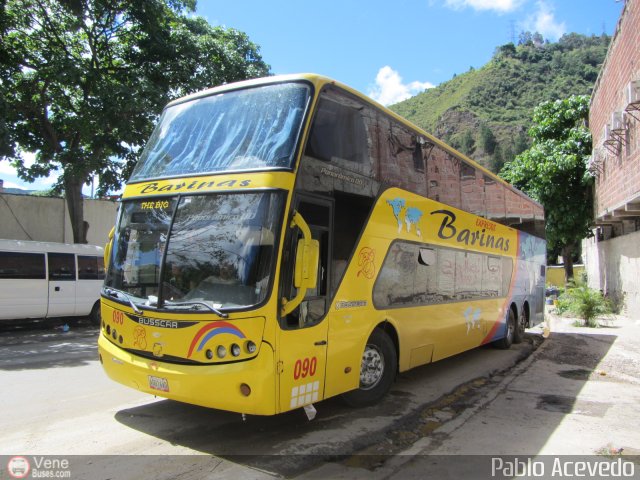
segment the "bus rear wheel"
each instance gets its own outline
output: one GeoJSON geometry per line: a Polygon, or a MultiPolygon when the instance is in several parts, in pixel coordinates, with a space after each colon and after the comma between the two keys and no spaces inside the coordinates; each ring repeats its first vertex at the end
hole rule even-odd
{"type": "Polygon", "coordinates": [[[397,370],[397,357],[395,345],[387,333],[376,327],[368,340],[362,357],[360,375],[360,385],[358,389],[343,394],[342,399],[349,405],[355,407],[362,407],[372,405],[381,400],[391,387],[397,370]]]}
{"type": "Polygon", "coordinates": [[[519,315],[516,327],[514,331],[513,343],[519,344],[523,342],[526,328],[528,323],[528,319],[525,307],[524,305],[519,315]]]}
{"type": "Polygon", "coordinates": [[[511,307],[509,310],[506,322],[506,331],[504,337],[496,341],[493,345],[497,348],[506,350],[510,348],[514,341],[514,337],[516,328],[516,316],[514,311],[511,307]]]}

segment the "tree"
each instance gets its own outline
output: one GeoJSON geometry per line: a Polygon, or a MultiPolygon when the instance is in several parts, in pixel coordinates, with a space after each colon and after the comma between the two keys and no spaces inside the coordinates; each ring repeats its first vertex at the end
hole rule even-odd
{"type": "Polygon", "coordinates": [[[500,172],[505,163],[500,144],[497,144],[491,157],[490,164],[490,170],[495,173],[500,172]]]}
{"type": "Polygon", "coordinates": [[[566,280],[573,278],[573,252],[581,240],[591,234],[590,228],[592,219],[592,190],[593,178],[587,169],[587,159],[591,152],[592,142],[591,135],[585,124],[588,114],[589,97],[585,96],[573,96],[567,99],[545,102],[534,109],[533,124],[528,133],[532,138],[532,146],[506,165],[499,175],[544,205],[546,217],[546,232],[549,249],[559,248],[563,255],[566,280]]]}
{"type": "Polygon", "coordinates": [[[461,137],[459,141],[459,147],[462,152],[467,155],[471,155],[475,148],[475,140],[471,131],[468,129],[463,132],[461,137]]]}
{"type": "Polygon", "coordinates": [[[497,145],[497,141],[491,129],[483,122],[480,127],[479,136],[480,136],[479,141],[480,146],[484,151],[488,155],[493,155],[497,145]]]}
{"type": "Polygon", "coordinates": [[[267,75],[270,69],[262,60],[257,46],[242,32],[209,25],[203,18],[186,16],[195,10],[195,0],[3,0],[0,6],[0,158],[10,160],[24,180],[30,181],[55,171],[60,172],[57,188],[65,193],[75,242],[84,243],[86,239],[83,217],[82,186],[99,174],[98,194],[120,187],[122,175],[128,175],[162,108],[172,98],[226,82],[267,75]],[[35,162],[30,166],[24,161],[27,152],[35,153],[35,162]]]}
{"type": "Polygon", "coordinates": [[[518,45],[526,45],[533,44],[533,34],[529,31],[522,31],[524,32],[520,32],[519,37],[518,45]]]}

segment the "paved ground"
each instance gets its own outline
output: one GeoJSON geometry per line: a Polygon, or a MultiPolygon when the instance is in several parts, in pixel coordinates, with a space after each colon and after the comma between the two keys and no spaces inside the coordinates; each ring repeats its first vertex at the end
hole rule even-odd
{"type": "MultiPolygon", "coordinates": [[[[449,416],[450,420],[442,424],[435,423],[431,432],[418,438],[413,445],[399,455],[374,468],[369,465],[362,466],[326,465],[305,478],[423,479],[427,476],[434,478],[492,478],[491,463],[493,457],[501,456],[537,459],[548,463],[558,455],[587,456],[598,455],[597,459],[635,463],[634,479],[640,476],[640,322],[619,317],[598,329],[575,327],[572,320],[550,315],[551,333],[548,339],[529,357],[506,374],[493,377],[470,397],[465,392],[467,407],[457,416],[446,400],[428,413],[434,421],[449,416]]],[[[550,465],[547,465],[546,478],[550,478],[550,465]]]]}
{"type": "MultiPolygon", "coordinates": [[[[97,327],[73,323],[65,333],[62,323],[57,328],[24,330],[4,329],[0,334],[0,455],[84,455],[74,462],[74,478],[292,478],[336,460],[351,464],[371,459],[370,451],[381,452],[387,459],[409,447],[435,424],[432,420],[422,421],[424,406],[446,401],[450,392],[466,390],[451,399],[451,413],[439,413],[441,423],[464,411],[467,399],[493,375],[509,370],[529,356],[542,337],[532,334],[528,341],[508,350],[481,348],[401,374],[385,399],[377,405],[361,409],[351,409],[335,398],[315,404],[319,415],[310,423],[301,409],[272,417],[247,417],[245,421],[237,414],[209,409],[153,397],[115,383],[106,377],[97,359],[96,343],[97,327]],[[78,463],[87,468],[78,471],[78,463]]],[[[0,479],[4,469],[0,463],[0,479]]]]}
{"type": "MultiPolygon", "coordinates": [[[[365,409],[351,410],[334,400],[318,403],[318,418],[309,423],[299,411],[268,418],[253,417],[244,422],[236,415],[152,398],[108,381],[95,358],[95,327],[73,328],[70,332],[3,333],[0,344],[0,454],[97,455],[74,460],[73,478],[206,478],[267,479],[271,478],[336,479],[491,478],[491,460],[497,456],[516,456],[535,459],[542,455],[601,455],[621,452],[625,461],[640,453],[640,322],[619,318],[604,328],[592,329],[573,327],[570,320],[551,317],[551,334],[544,342],[540,330],[529,332],[527,342],[507,352],[484,347],[401,375],[382,404],[365,409]]],[[[640,463],[633,473],[640,479],[640,463]]]]}

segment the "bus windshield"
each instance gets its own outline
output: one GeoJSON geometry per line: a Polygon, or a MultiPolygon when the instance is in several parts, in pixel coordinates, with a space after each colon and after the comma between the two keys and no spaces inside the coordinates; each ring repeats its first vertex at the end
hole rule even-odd
{"type": "Polygon", "coordinates": [[[165,109],[130,178],[130,183],[156,178],[255,169],[292,167],[295,147],[311,88],[304,83],[282,83],[220,93],[177,104],[165,109]]]}
{"type": "Polygon", "coordinates": [[[140,199],[123,202],[107,275],[104,286],[125,293],[129,300],[160,308],[202,304],[211,308],[238,308],[259,304],[266,298],[275,263],[274,245],[282,219],[285,195],[281,192],[262,192],[260,193],[216,194],[140,199]]]}

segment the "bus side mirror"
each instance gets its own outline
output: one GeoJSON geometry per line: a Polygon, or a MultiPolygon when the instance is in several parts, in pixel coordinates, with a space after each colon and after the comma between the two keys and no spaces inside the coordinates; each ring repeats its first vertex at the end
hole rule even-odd
{"type": "Polygon", "coordinates": [[[314,288],[317,283],[317,274],[319,262],[319,242],[311,237],[311,232],[306,222],[298,212],[295,212],[290,225],[291,229],[297,226],[302,232],[303,236],[298,242],[294,270],[294,286],[297,290],[296,296],[290,300],[282,297],[281,314],[283,316],[290,313],[301,304],[304,299],[307,289],[314,288]]]}
{"type": "Polygon", "coordinates": [[[296,289],[305,288],[312,288],[316,286],[317,282],[317,277],[319,257],[319,244],[318,240],[312,239],[308,241],[302,237],[298,242],[295,266],[294,279],[294,285],[296,289]]]}
{"type": "Polygon", "coordinates": [[[107,270],[112,247],[113,239],[115,231],[115,225],[110,231],[108,237],[108,241],[105,246],[104,251],[104,257],[103,259],[105,271],[107,270]]]}

